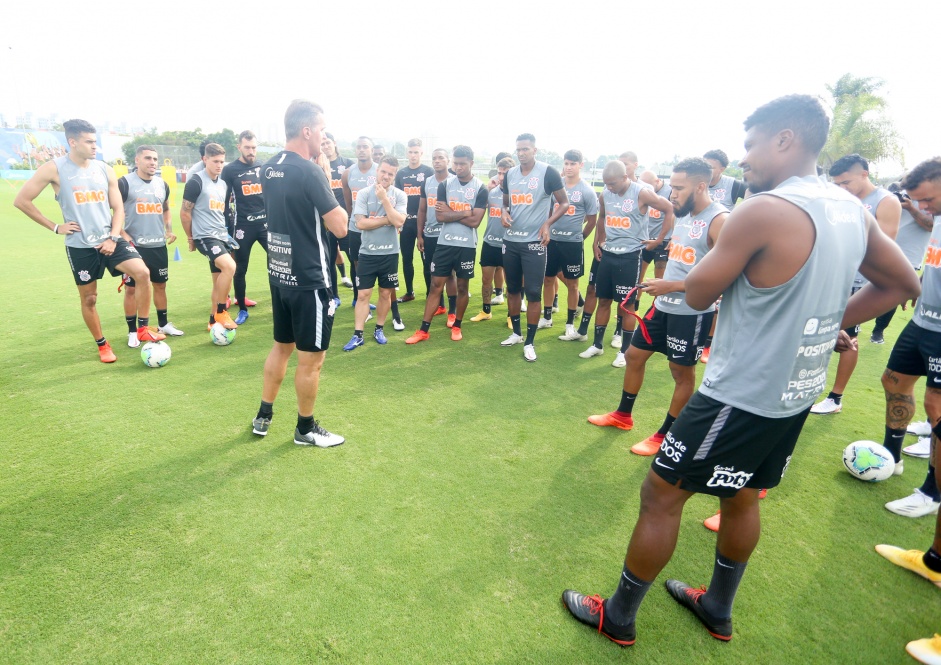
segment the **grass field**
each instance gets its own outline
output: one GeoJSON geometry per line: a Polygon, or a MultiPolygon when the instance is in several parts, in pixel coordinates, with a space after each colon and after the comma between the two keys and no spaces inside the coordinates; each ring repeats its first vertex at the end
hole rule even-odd
{"type": "MultiPolygon", "coordinates": [[[[904,643],[941,629],[937,587],[882,560],[872,549],[880,541],[923,550],[930,542],[934,519],[908,520],[882,508],[922,482],[927,462],[907,458],[904,477],[863,485],[843,471],[839,454],[850,440],[882,438],[884,406],[879,376],[908,313],[895,318],[884,346],[870,345],[865,327],[860,360],[841,415],[809,418],[784,483],[762,503],[764,532],[737,599],[733,642],[714,641],[661,587],[667,577],[708,584],[715,537],[700,524],[717,508],[715,499],[694,496],[686,508],[676,554],[640,609],[637,646],[623,651],[571,619],[558,600],[565,587],[609,595],[617,580],[649,460],[630,455],[628,448],[660,426],[673,387],[665,362],[654,358],[635,411],[636,431],[604,431],[587,424],[586,416],[616,407],[623,371],[610,367],[613,349],[590,361],[577,358],[584,345],[557,341],[561,325],[537,335],[538,363],[524,363],[519,346],[504,349],[505,307],[489,323],[466,323],[464,342],[452,344],[439,317],[429,342],[408,348],[403,341],[420,323],[421,300],[401,306],[407,329],[381,348],[371,341],[351,354],[339,350],[352,333],[352,312],[345,289],[315,411],[324,426],[348,438],[340,448],[325,450],[293,446],[294,391],[286,381],[268,438],[253,438],[249,427],[260,397],[262,364],[272,341],[264,254],[257,247],[249,275],[249,296],[260,301],[231,347],[213,347],[205,330],[210,282],[205,258],[184,252],[183,261],[171,264],[170,319],[188,335],[171,341],[174,357],[162,370],[147,369],[128,347],[116,278],[100,281],[98,309],[119,361],[103,366],[85,329],[61,240],[12,208],[13,188],[0,180],[0,219],[6,240],[0,247],[0,384],[2,391],[0,463],[0,663],[287,663],[291,662],[412,663],[905,663],[904,643]]],[[[49,217],[60,218],[51,194],[38,201],[49,217]]],[[[479,283],[473,283],[468,318],[479,310],[479,283]]]]}

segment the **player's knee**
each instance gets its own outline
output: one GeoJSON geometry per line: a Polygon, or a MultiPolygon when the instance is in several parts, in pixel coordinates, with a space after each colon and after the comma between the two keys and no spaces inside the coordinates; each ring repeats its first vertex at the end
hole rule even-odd
{"type": "Polygon", "coordinates": [[[533,289],[527,288],[525,292],[526,298],[529,303],[537,303],[541,301],[542,295],[541,291],[538,289],[533,289]]]}
{"type": "Polygon", "coordinates": [[[457,283],[457,292],[459,297],[463,297],[468,295],[468,282],[464,280],[459,280],[457,283]]]}
{"type": "Polygon", "coordinates": [[[924,407],[930,423],[936,424],[941,416],[941,389],[930,387],[927,386],[924,399],[924,407]]]}
{"type": "Polygon", "coordinates": [[[96,306],[97,298],[97,291],[92,293],[88,293],[82,294],[81,298],[83,307],[88,308],[93,308],[96,306]]]}
{"type": "Polygon", "coordinates": [[[640,492],[640,513],[665,514],[672,513],[678,510],[682,510],[683,501],[680,500],[680,493],[653,472],[649,471],[642,484],[640,492]]]}
{"type": "Polygon", "coordinates": [[[693,386],[695,383],[695,366],[686,366],[669,363],[670,370],[675,383],[678,386],[693,386]]]}

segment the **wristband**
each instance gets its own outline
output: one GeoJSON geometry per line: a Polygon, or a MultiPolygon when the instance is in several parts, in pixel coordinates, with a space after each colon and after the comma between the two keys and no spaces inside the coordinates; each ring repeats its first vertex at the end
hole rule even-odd
{"type": "Polygon", "coordinates": [[[58,235],[58,230],[59,226],[60,225],[56,224],[53,229],[54,234],[58,235]]]}

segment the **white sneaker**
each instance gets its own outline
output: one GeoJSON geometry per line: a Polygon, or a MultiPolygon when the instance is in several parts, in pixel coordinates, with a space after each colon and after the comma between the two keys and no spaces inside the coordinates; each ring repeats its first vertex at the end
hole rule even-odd
{"type": "Polygon", "coordinates": [[[523,355],[525,360],[529,362],[534,362],[538,359],[533,344],[529,344],[524,346],[523,355]]]}
{"type": "Polygon", "coordinates": [[[323,428],[315,421],[312,430],[306,434],[301,434],[296,428],[294,435],[294,443],[298,445],[312,445],[323,448],[332,447],[342,444],[346,440],[342,436],[329,432],[323,428]]]}
{"type": "Polygon", "coordinates": [[[544,329],[549,328],[553,326],[553,320],[550,319],[540,318],[537,329],[544,329]]]}
{"type": "Polygon", "coordinates": [[[593,357],[602,355],[604,352],[603,348],[597,347],[593,345],[587,349],[579,354],[579,357],[587,359],[593,357]]]}
{"type": "Polygon", "coordinates": [[[527,312],[527,303],[524,297],[523,299],[522,297],[520,311],[524,313],[527,312]]]}
{"type": "Polygon", "coordinates": [[[893,476],[901,476],[904,471],[904,460],[900,460],[894,464],[893,476]]]}
{"type": "Polygon", "coordinates": [[[923,436],[919,438],[917,443],[904,448],[902,452],[907,455],[918,458],[928,458],[930,454],[930,446],[931,436],[923,436]]]}
{"type": "Polygon", "coordinates": [[[512,332],[508,338],[501,342],[501,346],[507,347],[522,343],[526,340],[522,336],[512,332]]]}
{"type": "Polygon", "coordinates": [[[553,313],[557,313],[559,312],[559,308],[557,305],[553,305],[551,309],[551,310],[553,313]]]}
{"type": "Polygon", "coordinates": [[[575,320],[580,322],[584,311],[584,305],[581,305],[576,308],[575,315],[575,320]]]}
{"type": "Polygon", "coordinates": [[[938,513],[941,502],[937,502],[920,490],[916,488],[910,496],[897,500],[886,503],[885,508],[891,512],[902,516],[915,518],[938,513]]]}
{"type": "Polygon", "coordinates": [[[610,346],[619,350],[621,349],[622,338],[620,334],[615,334],[612,339],[610,346]]]}
{"type": "Polygon", "coordinates": [[[341,280],[341,284],[347,288],[352,289],[353,287],[353,283],[349,277],[342,277],[341,280]]]}
{"type": "Polygon", "coordinates": [[[370,311],[367,316],[365,320],[367,322],[373,318],[373,315],[371,311],[370,311]]]}
{"type": "Polygon", "coordinates": [[[405,329],[405,325],[403,321],[400,319],[399,320],[393,319],[393,329],[397,331],[401,331],[405,329]]]}
{"type": "Polygon", "coordinates": [[[931,425],[926,419],[925,421],[913,422],[907,427],[907,433],[921,437],[930,437],[931,433],[931,425]]]}
{"type": "Polygon", "coordinates": [[[622,368],[626,367],[626,359],[624,353],[618,352],[613,362],[612,361],[612,366],[618,368],[622,368]]]}
{"type": "Polygon", "coordinates": [[[168,322],[165,326],[158,327],[158,331],[163,334],[170,336],[183,336],[184,332],[175,327],[172,322],[168,322]]]}
{"type": "Polygon", "coordinates": [[[503,295],[502,294],[500,295],[496,295],[492,297],[491,304],[503,304],[505,303],[505,299],[503,295]]]}
{"type": "Polygon", "coordinates": [[[558,339],[562,341],[587,341],[587,335],[583,335],[579,334],[576,328],[572,325],[566,325],[566,329],[564,334],[559,336],[558,339]]]}
{"type": "Polygon", "coordinates": [[[128,333],[128,347],[133,348],[138,348],[141,344],[140,340],[138,339],[136,331],[128,333]]]}
{"type": "Polygon", "coordinates": [[[842,404],[837,404],[833,399],[829,397],[816,404],[811,408],[810,412],[814,414],[823,415],[839,413],[842,409],[842,404]]]}

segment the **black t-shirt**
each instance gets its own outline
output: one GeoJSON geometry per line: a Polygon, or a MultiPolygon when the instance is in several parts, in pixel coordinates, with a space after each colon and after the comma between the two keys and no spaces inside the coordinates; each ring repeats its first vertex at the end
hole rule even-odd
{"type": "Polygon", "coordinates": [[[340,206],[345,208],[345,202],[342,185],[342,174],[354,164],[354,161],[338,154],[335,160],[330,161],[331,175],[330,186],[340,206]]]}
{"type": "MultiPolygon", "coordinates": [[[[129,189],[129,185],[126,176],[122,176],[118,181],[119,190],[122,197],[122,201],[126,203],[128,199],[129,189]]],[[[164,181],[165,189],[165,196],[164,203],[169,202],[170,192],[169,185],[164,181]]],[[[149,183],[152,181],[141,178],[142,182],[149,183]]]]}
{"type": "Polygon", "coordinates": [[[414,169],[407,166],[398,170],[395,180],[395,187],[405,192],[408,198],[406,211],[407,217],[416,217],[420,203],[421,193],[425,181],[434,176],[434,170],[430,167],[426,165],[421,165],[414,169]]]}
{"type": "Polygon", "coordinates": [[[282,151],[261,167],[261,183],[267,209],[268,231],[268,266],[270,283],[276,287],[296,289],[322,289],[331,287],[331,269],[326,228],[321,217],[339,206],[324,172],[319,166],[291,151],[282,151]]]}
{"type": "MultiPolygon", "coordinates": [[[[266,210],[263,196],[261,192],[261,164],[256,164],[250,167],[240,160],[235,160],[224,167],[220,177],[226,185],[225,201],[228,204],[230,195],[234,197],[236,209],[235,214],[237,225],[265,224],[266,220],[266,210]]],[[[225,210],[226,224],[231,223],[232,213],[230,206],[226,205],[225,210]]]]}
{"type": "MultiPolygon", "coordinates": [[[[489,203],[489,191],[485,184],[481,183],[482,186],[478,190],[473,208],[476,209],[488,209],[489,203]]],[[[448,202],[447,189],[447,181],[439,183],[437,193],[437,200],[443,202],[448,202]]],[[[458,182],[462,185],[466,185],[469,180],[465,182],[458,179],[458,182]]]]}
{"type": "Polygon", "coordinates": [[[195,204],[200,196],[202,188],[202,180],[198,177],[193,177],[188,179],[185,186],[183,196],[183,200],[190,202],[195,204]]]}

